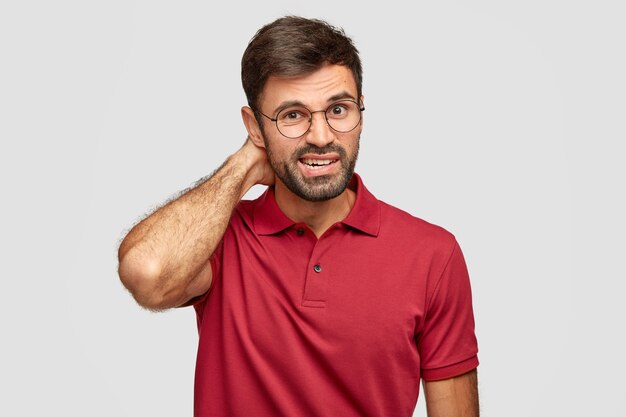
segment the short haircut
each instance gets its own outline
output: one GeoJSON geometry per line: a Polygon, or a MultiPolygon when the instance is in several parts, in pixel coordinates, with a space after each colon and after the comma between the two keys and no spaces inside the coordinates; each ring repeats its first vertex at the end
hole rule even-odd
{"type": "Polygon", "coordinates": [[[324,21],[294,16],[285,16],[260,28],[249,43],[242,57],[241,70],[242,82],[249,106],[253,109],[258,119],[258,105],[262,91],[269,76],[286,77],[295,77],[307,75],[319,69],[325,64],[345,65],[352,72],[357,88],[357,99],[362,95],[362,67],[358,52],[351,39],[346,36],[343,29],[335,27],[324,21]]]}

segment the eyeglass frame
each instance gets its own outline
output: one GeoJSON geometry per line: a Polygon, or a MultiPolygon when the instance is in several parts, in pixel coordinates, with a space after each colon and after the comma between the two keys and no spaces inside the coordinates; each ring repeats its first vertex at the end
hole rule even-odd
{"type": "MultiPolygon", "coordinates": [[[[348,133],[354,130],[361,124],[362,120],[362,112],[365,111],[365,107],[355,100],[349,99],[341,99],[330,104],[326,109],[322,110],[311,111],[309,108],[303,105],[301,107],[307,110],[310,114],[309,121],[309,125],[306,131],[299,136],[291,137],[286,135],[282,132],[278,126],[278,118],[273,118],[265,114],[257,109],[258,113],[275,123],[276,128],[281,135],[289,139],[295,139],[299,138],[303,136],[309,132],[312,126],[313,113],[324,112],[324,118],[328,126],[334,131],[340,133],[348,133]],[[334,128],[330,123],[328,119],[327,113],[330,108],[335,105],[342,102],[351,102],[357,105],[357,109],[359,110],[359,120],[355,126],[351,129],[347,131],[341,131],[334,128]]],[[[277,117],[282,111],[286,110],[286,108],[278,110],[277,117]]]]}

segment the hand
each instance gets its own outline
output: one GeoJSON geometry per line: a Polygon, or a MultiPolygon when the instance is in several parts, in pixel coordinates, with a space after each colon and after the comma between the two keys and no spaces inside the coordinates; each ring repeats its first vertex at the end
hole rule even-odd
{"type": "Polygon", "coordinates": [[[265,149],[258,146],[248,137],[239,152],[244,154],[249,167],[248,174],[252,181],[256,184],[260,184],[269,186],[274,184],[275,180],[275,173],[267,159],[267,153],[265,149]]]}

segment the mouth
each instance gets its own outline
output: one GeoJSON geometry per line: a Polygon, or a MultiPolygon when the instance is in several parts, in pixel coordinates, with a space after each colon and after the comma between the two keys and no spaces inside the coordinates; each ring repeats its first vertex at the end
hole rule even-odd
{"type": "Polygon", "coordinates": [[[309,153],[298,159],[298,165],[305,176],[310,177],[314,177],[332,174],[336,171],[336,167],[339,166],[340,158],[338,155],[331,154],[321,155],[311,154],[309,153]]]}
{"type": "Polygon", "coordinates": [[[298,161],[307,167],[307,168],[315,170],[316,169],[321,169],[329,166],[336,163],[339,159],[322,159],[306,158],[302,158],[298,161]]]}

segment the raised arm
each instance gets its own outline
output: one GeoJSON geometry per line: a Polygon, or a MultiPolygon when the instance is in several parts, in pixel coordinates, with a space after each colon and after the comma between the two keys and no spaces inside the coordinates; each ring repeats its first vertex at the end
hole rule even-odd
{"type": "Polygon", "coordinates": [[[273,182],[274,175],[266,159],[265,150],[258,147],[249,140],[234,154],[209,178],[162,207],[133,227],[121,243],[118,254],[120,279],[139,304],[147,308],[159,310],[179,306],[208,290],[212,279],[212,271],[208,261],[226,230],[232,211],[246,192],[255,184],[269,184],[273,182]]]}
{"type": "Polygon", "coordinates": [[[474,370],[463,375],[457,377],[436,381],[424,381],[424,388],[428,417],[479,417],[479,407],[477,385],[477,372],[474,370]]]}

